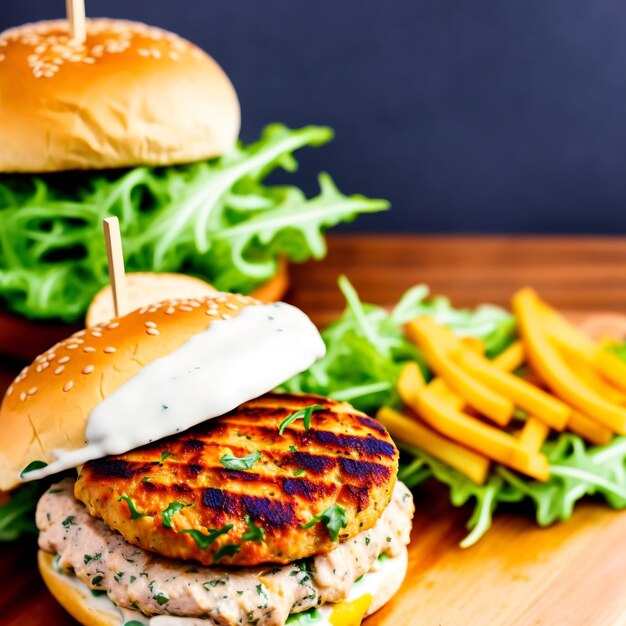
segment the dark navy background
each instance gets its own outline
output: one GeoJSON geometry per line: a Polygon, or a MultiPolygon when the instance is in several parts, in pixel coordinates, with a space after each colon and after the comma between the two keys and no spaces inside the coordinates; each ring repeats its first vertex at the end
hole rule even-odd
{"type": "MultiPolygon", "coordinates": [[[[308,192],[314,192],[316,171],[329,170],[342,190],[391,199],[395,208],[387,214],[363,218],[353,228],[373,231],[626,232],[626,2],[620,0],[234,0],[87,0],[87,13],[142,20],[175,31],[202,46],[220,62],[232,78],[242,102],[244,139],[255,138],[263,125],[274,120],[297,126],[312,123],[330,124],[337,130],[337,139],[324,149],[302,151],[298,181],[308,192]]],[[[0,29],[24,22],[64,15],[64,0],[30,0],[0,4],[0,29]]]]}

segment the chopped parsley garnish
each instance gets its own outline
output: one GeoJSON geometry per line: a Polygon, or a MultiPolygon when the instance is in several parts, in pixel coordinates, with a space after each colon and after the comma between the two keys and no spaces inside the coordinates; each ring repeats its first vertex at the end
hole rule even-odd
{"type": "Polygon", "coordinates": [[[102,583],[104,576],[102,575],[96,575],[98,576],[94,576],[91,582],[94,586],[98,586],[102,583]]]}
{"type": "Polygon", "coordinates": [[[70,526],[74,525],[75,516],[71,515],[67,517],[62,521],[62,526],[65,528],[66,532],[69,530],[70,526]]]}
{"type": "Polygon", "coordinates": [[[178,502],[171,502],[165,510],[163,510],[161,515],[162,519],[162,523],[163,527],[168,528],[172,528],[172,518],[175,513],[186,507],[192,505],[186,505],[182,503],[178,502]]]}
{"type": "Polygon", "coordinates": [[[86,554],[84,556],[84,565],[88,564],[91,560],[99,561],[101,557],[101,553],[96,553],[92,555],[86,554]]]}
{"type": "Polygon", "coordinates": [[[163,592],[159,592],[153,596],[153,599],[161,606],[169,602],[169,598],[167,594],[163,592]]]}
{"type": "Polygon", "coordinates": [[[55,488],[50,488],[47,493],[51,494],[55,494],[62,493],[65,491],[63,489],[55,488]]]}
{"type": "Polygon", "coordinates": [[[246,456],[242,457],[237,457],[231,454],[224,454],[220,460],[221,464],[228,469],[233,470],[247,470],[251,469],[261,456],[260,452],[257,450],[246,456]]]}
{"type": "Polygon", "coordinates": [[[173,455],[173,453],[169,451],[166,450],[161,453],[160,464],[161,465],[163,465],[164,461],[169,457],[173,455]]]}
{"type": "Polygon", "coordinates": [[[304,474],[305,470],[301,468],[297,469],[293,472],[294,477],[295,475],[296,477],[301,475],[304,474]]]}
{"type": "Polygon", "coordinates": [[[344,508],[340,505],[334,504],[320,514],[314,517],[307,523],[301,526],[302,529],[309,529],[319,522],[323,522],[327,528],[332,541],[336,542],[338,539],[339,533],[341,529],[347,527],[347,519],[344,508]]]}
{"type": "Polygon", "coordinates": [[[279,435],[283,435],[284,429],[295,421],[303,418],[305,430],[309,430],[311,421],[312,413],[315,411],[324,410],[323,405],[315,404],[306,407],[295,412],[290,415],[282,421],[279,427],[279,435]]]}
{"type": "Polygon", "coordinates": [[[208,535],[194,529],[186,529],[179,531],[179,533],[190,534],[196,543],[201,549],[205,549],[209,546],[220,536],[229,532],[233,528],[233,524],[228,524],[219,529],[208,529],[208,535]]]}
{"type": "Polygon", "coordinates": [[[240,545],[236,544],[227,543],[218,549],[213,558],[213,562],[215,563],[225,557],[231,557],[238,553],[240,549],[240,545]]]}
{"type": "Polygon", "coordinates": [[[120,583],[124,575],[124,572],[122,571],[118,571],[114,576],[114,580],[119,583],[120,583]]]}
{"type": "Polygon", "coordinates": [[[249,515],[246,515],[244,519],[249,529],[243,533],[242,538],[243,541],[247,541],[262,542],[264,539],[264,529],[254,524],[251,520],[249,515]]]}
{"type": "Polygon", "coordinates": [[[20,478],[24,478],[24,475],[30,472],[41,469],[45,468],[48,464],[40,460],[35,460],[30,463],[22,470],[20,474],[20,478]]]}
{"type": "Polygon", "coordinates": [[[117,502],[125,501],[128,506],[130,514],[130,519],[134,520],[145,516],[145,514],[139,512],[131,498],[125,494],[123,494],[118,498],[117,502]]]}
{"type": "Polygon", "coordinates": [[[293,445],[289,445],[289,451],[293,452],[297,452],[298,451],[297,448],[293,445]]]}

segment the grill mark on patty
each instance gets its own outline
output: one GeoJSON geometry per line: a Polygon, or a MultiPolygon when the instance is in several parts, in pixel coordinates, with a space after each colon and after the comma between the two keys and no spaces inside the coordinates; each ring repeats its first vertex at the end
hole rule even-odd
{"type": "Polygon", "coordinates": [[[299,452],[291,452],[291,455],[296,466],[300,467],[314,474],[321,474],[329,471],[335,468],[337,464],[337,459],[326,455],[318,454],[313,454],[297,451],[299,452]]]}
{"type": "Polygon", "coordinates": [[[248,514],[254,519],[263,521],[266,526],[279,527],[296,524],[298,521],[292,504],[283,502],[265,497],[244,495],[216,488],[205,488],[201,503],[206,507],[220,513],[226,513],[230,515],[243,515],[248,514]]]}
{"type": "Polygon", "coordinates": [[[314,431],[313,435],[322,445],[332,445],[343,448],[357,450],[358,452],[372,456],[385,456],[393,458],[396,450],[393,444],[377,439],[370,435],[363,437],[339,434],[329,431],[314,431]]]}
{"type": "Polygon", "coordinates": [[[387,432],[383,425],[379,422],[372,418],[367,416],[357,416],[357,421],[361,424],[373,430],[382,435],[386,435],[387,432]]]}
{"type": "Polygon", "coordinates": [[[140,474],[146,474],[158,463],[154,462],[138,462],[120,459],[106,457],[104,458],[95,460],[90,462],[89,466],[96,478],[122,478],[129,479],[140,474]]]}
{"type": "Polygon", "coordinates": [[[371,481],[378,485],[387,481],[390,477],[391,473],[389,467],[378,463],[356,460],[343,457],[339,459],[339,463],[343,471],[350,476],[371,481]]]}
{"type": "Polygon", "coordinates": [[[315,483],[305,478],[284,478],[282,482],[282,487],[284,492],[289,495],[298,495],[303,497],[308,500],[313,501],[320,497],[328,496],[332,494],[336,491],[336,487],[322,483],[315,483]]]}

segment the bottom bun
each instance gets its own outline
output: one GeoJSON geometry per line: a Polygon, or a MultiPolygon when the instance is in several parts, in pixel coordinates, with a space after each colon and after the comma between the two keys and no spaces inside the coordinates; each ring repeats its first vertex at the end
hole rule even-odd
{"type": "MultiPolygon", "coordinates": [[[[131,610],[122,610],[112,603],[106,595],[95,596],[88,587],[74,576],[62,573],[55,568],[53,556],[40,550],[38,554],[38,564],[41,575],[50,592],[66,611],[83,626],[122,626],[127,623],[142,624],[149,626],[172,626],[174,618],[182,626],[215,626],[213,620],[197,618],[175,618],[171,616],[154,616],[150,618],[131,610]]],[[[407,571],[408,557],[406,547],[400,555],[381,563],[378,572],[367,574],[361,582],[355,584],[346,601],[334,605],[326,604],[319,609],[323,616],[319,622],[305,622],[314,626],[355,626],[361,623],[360,618],[364,613],[364,608],[368,607],[364,615],[369,616],[383,606],[395,595],[403,581],[407,571]],[[368,593],[371,598],[364,605],[363,600],[368,593]]]]}

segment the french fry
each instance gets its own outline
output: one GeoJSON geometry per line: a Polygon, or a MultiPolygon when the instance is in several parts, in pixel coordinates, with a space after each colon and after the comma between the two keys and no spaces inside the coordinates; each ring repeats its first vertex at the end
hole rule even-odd
{"type": "Polygon", "coordinates": [[[377,418],[389,432],[393,438],[419,448],[462,473],[478,484],[483,484],[489,472],[490,463],[487,458],[470,450],[464,446],[451,441],[417,420],[410,418],[387,407],[382,407],[377,414],[377,418]]]}
{"type": "Polygon", "coordinates": [[[532,453],[522,447],[514,437],[493,426],[488,425],[477,419],[455,409],[431,390],[427,388],[418,393],[418,413],[431,427],[453,440],[474,450],[480,454],[539,480],[545,481],[549,476],[549,469],[547,460],[542,453],[532,453]]]}
{"type": "Polygon", "coordinates": [[[549,394],[510,373],[502,371],[485,358],[473,352],[461,349],[452,353],[451,358],[467,372],[476,379],[510,400],[516,405],[535,416],[551,427],[560,431],[564,429],[571,411],[566,405],[549,394]]]}
{"type": "Polygon", "coordinates": [[[478,338],[474,337],[465,337],[460,340],[461,345],[465,348],[475,353],[483,355],[484,351],[484,344],[482,340],[478,338]]]}
{"type": "MultiPolygon", "coordinates": [[[[462,410],[466,403],[460,396],[450,389],[442,378],[437,377],[430,382],[427,386],[429,389],[451,404],[451,405],[458,410],[462,410]]],[[[409,406],[414,406],[417,404],[413,404],[409,406]]]]}
{"type": "Polygon", "coordinates": [[[412,361],[405,364],[398,379],[397,387],[400,397],[404,403],[411,406],[415,403],[418,390],[424,387],[426,383],[424,379],[420,368],[417,362],[412,361]]]}
{"type": "Polygon", "coordinates": [[[587,362],[592,363],[598,348],[594,341],[573,325],[561,315],[545,303],[538,299],[535,293],[535,303],[538,314],[542,317],[542,322],[545,329],[550,338],[565,351],[574,353],[587,362]]]}
{"type": "Polygon", "coordinates": [[[616,433],[626,434],[626,409],[612,404],[588,387],[581,378],[572,372],[546,334],[542,325],[542,314],[538,304],[539,300],[535,292],[529,289],[522,289],[513,297],[513,307],[518,319],[521,333],[524,339],[529,361],[555,394],[572,406],[616,433]]]}
{"type": "Polygon", "coordinates": [[[459,395],[464,399],[466,403],[499,425],[504,426],[509,423],[514,411],[513,402],[490,389],[475,379],[452,361],[449,356],[450,352],[459,346],[459,342],[449,330],[439,325],[430,319],[422,317],[411,321],[407,324],[406,333],[410,340],[418,344],[424,353],[431,368],[459,395]]]}
{"type": "Polygon", "coordinates": [[[604,445],[608,443],[612,440],[613,434],[609,429],[599,424],[594,420],[577,411],[573,411],[570,417],[567,429],[585,439],[591,443],[598,445],[604,445]]]}
{"type": "Polygon", "coordinates": [[[550,429],[544,422],[535,417],[531,416],[526,421],[519,436],[519,441],[522,447],[531,452],[535,452],[539,451],[549,434],[550,429]]]}
{"type": "Polygon", "coordinates": [[[513,372],[524,364],[526,357],[524,347],[521,341],[516,341],[505,349],[505,350],[493,359],[493,364],[502,371],[513,372]]]}
{"type": "Polygon", "coordinates": [[[570,355],[566,360],[570,366],[583,381],[600,395],[610,402],[622,405],[626,404],[626,394],[619,390],[608,382],[607,380],[598,374],[596,370],[585,361],[576,356],[570,355]]]}
{"type": "Polygon", "coordinates": [[[626,363],[620,360],[618,356],[612,352],[606,349],[602,349],[597,352],[594,363],[601,375],[602,375],[614,385],[618,387],[621,391],[626,391],[626,363]]]}

